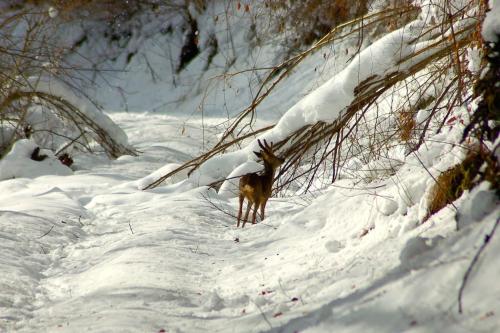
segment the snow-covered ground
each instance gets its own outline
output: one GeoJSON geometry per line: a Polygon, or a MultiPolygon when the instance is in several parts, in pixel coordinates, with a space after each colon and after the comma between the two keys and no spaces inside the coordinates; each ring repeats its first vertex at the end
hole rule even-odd
{"type": "Polygon", "coordinates": [[[455,212],[447,207],[424,224],[416,225],[417,204],[410,207],[407,214],[396,214],[399,199],[393,192],[406,185],[408,193],[417,195],[423,175],[410,168],[400,173],[405,183],[396,185],[392,180],[361,186],[348,181],[340,181],[314,198],[271,199],[266,222],[236,230],[234,214],[237,208],[236,200],[219,198],[215,192],[203,187],[181,193],[168,186],[145,192],[138,189],[138,179],[165,164],[177,162],[195,154],[202,135],[200,127],[190,127],[180,134],[184,122],[172,117],[119,113],[112,117],[130,134],[131,142],[143,153],[138,157],[124,156],[115,161],[93,159],[75,162],[85,167],[71,175],[14,179],[0,182],[1,237],[1,327],[3,331],[94,332],[122,331],[127,332],[269,332],[473,332],[492,332],[499,327],[498,306],[500,297],[498,254],[500,241],[496,236],[480,260],[479,269],[469,281],[464,296],[464,314],[457,313],[457,294],[465,269],[498,216],[493,194],[480,187],[455,202],[460,211],[461,231],[455,232],[455,212]]]}
{"type": "MultiPolygon", "coordinates": [[[[457,123],[448,126],[413,153],[403,158],[395,173],[366,182],[346,177],[313,193],[269,199],[265,222],[236,229],[237,199],[186,179],[182,173],[153,190],[141,190],[155,179],[210,148],[227,126],[225,116],[247,105],[258,80],[252,74],[227,79],[228,91],[216,92],[202,85],[217,72],[213,69],[194,75],[205,66],[204,57],[197,58],[177,77],[179,88],[173,89],[169,73],[156,46],[166,47],[153,37],[143,44],[144,57],[136,56],[128,66],[135,71],[116,74],[113,83],[125,81],[129,104],[117,98],[117,91],[100,90],[95,97],[117,111],[108,114],[127,134],[129,143],[139,152],[138,156],[123,155],[114,161],[100,155],[76,154],[73,172],[60,164],[52,155],[40,163],[28,159],[35,144],[27,140],[19,141],[9,155],[0,161],[0,288],[0,332],[418,332],[495,332],[500,330],[499,235],[492,237],[464,287],[462,315],[458,311],[458,295],[466,269],[500,216],[499,200],[484,182],[422,223],[427,211],[427,198],[436,175],[462,160],[465,153],[458,143],[464,127],[457,123]],[[156,67],[167,69],[153,85],[145,57],[156,67]],[[202,118],[195,116],[204,97],[207,107],[202,118]]],[[[336,56],[327,62],[320,51],[308,58],[263,104],[259,125],[278,118],[287,110],[308,109],[310,118],[327,119],[325,104],[335,104],[327,98],[331,75],[355,70],[359,80],[372,73],[354,65],[342,72],[347,56],[336,56]],[[309,97],[296,104],[309,91],[309,97]]],[[[231,70],[242,70],[251,63],[262,66],[275,58],[270,43],[259,52],[246,45],[231,70]]],[[[232,26],[237,47],[248,43],[248,32],[232,26]]],[[[221,9],[214,5],[199,21],[211,19],[221,9]]],[[[205,31],[227,34],[204,22],[205,31]]],[[[376,67],[383,72],[382,60],[391,61],[383,52],[376,67]]],[[[216,63],[225,61],[222,51],[212,60],[216,63]]],[[[353,97],[347,94],[341,102],[348,105],[353,97]]],[[[370,167],[357,164],[359,174],[370,167]]],[[[243,15],[234,19],[246,27],[243,15]]],[[[401,37],[397,31],[385,39],[401,37]]]]}

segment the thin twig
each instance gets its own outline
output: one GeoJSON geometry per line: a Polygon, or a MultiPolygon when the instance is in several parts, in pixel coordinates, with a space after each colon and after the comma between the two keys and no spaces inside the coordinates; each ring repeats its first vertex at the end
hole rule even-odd
{"type": "Polygon", "coordinates": [[[230,217],[235,219],[238,217],[224,210],[217,205],[207,196],[203,194],[201,194],[201,195],[205,201],[206,200],[212,207],[230,217]]]}
{"type": "Polygon", "coordinates": [[[255,306],[257,307],[261,314],[264,319],[271,329],[273,329],[273,326],[272,325],[265,314],[257,303],[254,302],[255,306]]]}
{"type": "Polygon", "coordinates": [[[37,238],[40,239],[47,235],[51,232],[54,227],[54,225],[52,225],[50,229],[45,233],[43,235],[37,238]]]}
{"type": "MultiPolygon", "coordinates": [[[[328,164],[333,153],[334,167],[332,182],[336,177],[342,164],[346,164],[347,156],[340,156],[345,152],[340,148],[348,140],[356,140],[353,136],[358,133],[360,124],[367,123],[367,115],[369,110],[392,89],[396,89],[398,85],[406,80],[419,80],[414,75],[432,66],[438,66],[437,70],[429,70],[430,75],[435,78],[427,82],[427,86],[434,84],[450,66],[448,57],[452,51],[466,47],[473,41],[470,37],[477,25],[468,24],[455,31],[453,43],[447,38],[431,33],[422,38],[406,43],[410,46],[415,45],[418,50],[404,56],[395,63],[393,69],[388,69],[385,75],[373,75],[360,82],[354,90],[354,100],[340,114],[336,120],[330,123],[320,122],[306,125],[285,137],[279,142],[275,142],[280,154],[286,161],[277,177],[287,178],[277,182],[279,191],[289,188],[295,180],[304,177],[308,178],[303,183],[305,191],[309,191],[317,175],[321,172],[320,168],[328,164]],[[423,45],[424,40],[428,42],[423,48],[414,44],[423,45]]],[[[273,125],[259,131],[241,132],[246,128],[251,128],[254,117],[255,109],[286,76],[308,55],[328,43],[348,36],[359,29],[365,29],[370,23],[367,17],[356,19],[334,29],[311,48],[275,67],[264,80],[249,106],[234,119],[224,134],[211,150],[187,162],[177,169],[149,184],[145,189],[153,188],[159,185],[162,181],[183,169],[190,169],[188,176],[209,159],[218,154],[223,153],[243,140],[271,129],[273,125]],[[346,33],[340,30],[350,26],[354,29],[346,33]]],[[[371,18],[379,23],[391,18],[398,10],[375,14],[371,18]]],[[[347,153],[353,154],[364,149],[358,141],[356,149],[349,145],[347,153]]],[[[428,119],[427,127],[438,111],[439,102],[428,119]]],[[[432,26],[436,28],[449,24],[449,19],[432,26]]],[[[371,147],[369,154],[377,154],[379,147],[371,147]]],[[[457,79],[452,79],[448,89],[454,88],[457,79]]],[[[387,138],[394,140],[395,133],[387,138]]],[[[403,10],[411,11],[413,9],[407,8],[403,10]]],[[[424,128],[424,138],[427,128],[424,128]]]]}
{"type": "Polygon", "coordinates": [[[461,315],[463,313],[463,309],[462,302],[463,293],[472,270],[477,263],[479,257],[486,247],[490,242],[500,222],[500,218],[497,219],[490,233],[485,235],[483,242],[481,246],[476,253],[471,262],[465,274],[464,274],[458,295],[458,311],[461,315]]]}
{"type": "MultiPolygon", "coordinates": [[[[226,211],[221,208],[211,200],[210,199],[209,197],[203,194],[200,195],[210,204],[210,206],[230,217],[236,220],[237,218],[238,217],[226,211]]],[[[256,216],[259,220],[259,225],[261,225],[275,229],[277,228],[264,223],[260,216],[256,216]]],[[[239,176],[237,177],[233,177],[235,178],[239,178],[239,176]]],[[[228,225],[224,225],[227,227],[228,227],[228,225]]]]}
{"type": "Polygon", "coordinates": [[[85,132],[81,132],[80,135],[70,141],[61,148],[54,153],[54,155],[58,156],[58,154],[65,150],[67,148],[86,134],[85,132]]]}

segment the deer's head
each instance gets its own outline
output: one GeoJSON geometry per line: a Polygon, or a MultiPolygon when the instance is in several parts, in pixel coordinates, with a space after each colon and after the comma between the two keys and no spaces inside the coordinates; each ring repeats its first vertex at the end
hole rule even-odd
{"type": "Polygon", "coordinates": [[[273,151],[273,144],[269,145],[266,140],[263,140],[264,144],[259,140],[258,139],[258,143],[262,151],[258,152],[254,152],[255,155],[260,158],[264,161],[265,166],[271,168],[273,171],[277,169],[280,165],[284,163],[284,159],[276,156],[273,151]]]}

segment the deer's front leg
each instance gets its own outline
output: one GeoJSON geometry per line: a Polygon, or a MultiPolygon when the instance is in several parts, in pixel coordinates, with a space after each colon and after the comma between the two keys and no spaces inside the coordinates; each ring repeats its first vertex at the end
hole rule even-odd
{"type": "Polygon", "coordinates": [[[243,229],[245,225],[248,220],[248,218],[252,205],[252,203],[249,199],[248,202],[247,208],[244,219],[242,226],[243,229]]]}
{"type": "Polygon", "coordinates": [[[256,224],[256,218],[257,212],[259,208],[260,205],[258,201],[255,202],[255,203],[253,215],[252,222],[252,224],[256,224]]]}

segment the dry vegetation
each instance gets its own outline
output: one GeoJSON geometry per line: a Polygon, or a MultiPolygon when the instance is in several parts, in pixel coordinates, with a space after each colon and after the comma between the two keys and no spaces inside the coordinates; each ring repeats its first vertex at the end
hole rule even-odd
{"type": "MultiPolygon", "coordinates": [[[[76,74],[90,71],[91,63],[85,68],[75,66],[67,61],[65,57],[71,49],[61,44],[55,36],[55,32],[60,21],[53,19],[41,1],[31,2],[12,1],[2,5],[7,9],[0,16],[0,32],[3,37],[0,43],[0,157],[5,154],[16,140],[24,138],[32,138],[43,148],[51,149],[60,156],[76,150],[95,151],[95,143],[102,147],[108,156],[115,158],[123,154],[134,154],[134,151],[118,142],[111,132],[90,113],[81,111],[65,94],[81,95],[92,107],[99,108],[81,89],[85,76],[76,74]],[[58,87],[64,87],[65,93],[47,90],[47,82],[57,83],[58,87]]],[[[83,5],[87,1],[60,1],[61,9],[67,14],[83,5]]],[[[93,69],[97,74],[99,69],[93,69]]]]}
{"type": "Polygon", "coordinates": [[[437,179],[429,197],[428,216],[432,215],[461,196],[464,191],[469,190],[482,181],[488,181],[495,190],[498,197],[500,197],[500,166],[497,157],[499,146],[498,144],[490,150],[481,143],[485,140],[493,141],[497,138],[500,131],[500,88],[498,84],[500,78],[500,44],[496,44],[493,49],[486,47],[489,67],[484,76],[478,80],[475,86],[475,95],[482,98],[475,113],[472,117],[471,121],[464,131],[463,141],[475,137],[479,142],[479,147],[470,150],[463,161],[459,164],[442,173],[437,179]]]}
{"type": "MultiPolygon", "coordinates": [[[[486,7],[485,1],[473,1],[458,10],[451,16],[444,7],[443,21],[437,22],[413,42],[432,41],[425,49],[400,60],[400,65],[411,64],[406,71],[395,70],[383,77],[373,76],[360,83],[355,90],[356,98],[334,123],[321,122],[303,127],[275,145],[286,161],[277,177],[276,191],[285,191],[289,188],[310,190],[316,180],[335,181],[346,161],[354,157],[364,162],[380,161],[385,171],[377,174],[383,177],[391,174],[398,168],[398,162],[387,157],[390,150],[401,145],[409,155],[419,148],[430,134],[438,133],[454,120],[453,112],[456,108],[471,102],[474,97],[470,88],[478,83],[478,75],[469,71],[465,62],[467,48],[475,47],[481,50],[483,45],[479,31],[486,7]],[[477,7],[480,14],[473,18],[472,23],[457,30],[452,29],[451,37],[442,37],[441,32],[449,29],[453,23],[462,20],[471,6],[477,7]],[[392,104],[388,108],[382,104],[392,93],[406,96],[402,103],[392,104]],[[422,109],[429,115],[417,122],[416,114],[422,109]]],[[[336,42],[353,35],[364,36],[377,35],[382,30],[390,30],[409,21],[421,9],[413,7],[406,2],[397,2],[395,6],[376,13],[356,18],[342,24],[338,24],[313,44],[309,49],[294,56],[271,70],[251,104],[234,120],[220,140],[210,151],[190,161],[151,184],[147,188],[158,186],[165,179],[183,169],[195,170],[205,161],[217,154],[223,153],[241,142],[268,130],[274,126],[255,130],[251,129],[257,107],[280,82],[307,56],[325,45],[336,42]]],[[[479,128],[499,115],[489,106],[485,106],[484,117],[477,121],[479,128]]],[[[312,1],[297,6],[296,11],[304,10],[314,12],[316,2],[312,1]]],[[[486,158],[494,153],[487,149],[480,155],[471,155],[471,159],[486,158]]],[[[471,168],[480,168],[482,163],[471,163],[468,173],[472,174],[471,168]]],[[[470,140],[482,140],[481,136],[476,133],[470,140]]],[[[272,6],[279,7],[283,2],[271,2],[272,6]]],[[[498,131],[489,136],[490,140],[498,135],[498,131]]],[[[334,2],[342,8],[344,1],[334,2]]],[[[371,175],[367,181],[375,179],[371,175]]],[[[304,43],[310,41],[304,37],[304,43]]],[[[472,130],[467,130],[466,137],[472,130]]]]}
{"type": "MultiPolygon", "coordinates": [[[[417,150],[430,134],[441,132],[454,117],[453,110],[470,102],[478,96],[484,96],[478,110],[471,117],[473,122],[465,129],[464,137],[482,146],[481,153],[469,155],[463,165],[446,172],[438,181],[436,188],[446,189],[444,193],[434,190],[436,204],[432,203],[429,212],[434,212],[445,202],[449,202],[475,183],[469,176],[477,173],[482,163],[471,163],[469,159],[486,159],[494,153],[481,144],[482,140],[492,140],[498,136],[499,95],[498,87],[491,83],[498,79],[498,58],[488,57],[493,67],[482,80],[468,70],[465,60],[467,48],[472,47],[488,52],[480,37],[480,25],[487,7],[484,0],[476,0],[466,4],[452,15],[448,13],[449,8],[443,8],[443,19],[412,42],[431,41],[427,48],[416,54],[400,59],[399,65],[412,64],[404,71],[395,70],[382,77],[374,76],[358,84],[353,101],[334,123],[319,122],[302,128],[275,145],[286,162],[277,176],[276,189],[280,191],[300,188],[307,192],[319,178],[328,183],[336,180],[348,160],[354,157],[363,162],[377,161],[379,168],[368,176],[355,175],[367,181],[393,174],[401,163],[388,157],[391,150],[401,145],[407,155],[417,150]],[[478,14],[473,23],[463,27],[446,38],[440,35],[463,17],[470,7],[478,7],[478,14]],[[401,102],[387,106],[386,100],[393,94],[405,96],[401,102]],[[423,119],[417,119],[420,110],[429,114],[423,119]]],[[[64,55],[66,50],[51,46],[47,38],[49,26],[46,13],[28,13],[25,8],[42,8],[54,6],[65,21],[89,12],[96,13],[111,23],[126,20],[145,8],[154,12],[165,10],[186,10],[188,2],[181,6],[175,2],[146,0],[125,2],[88,0],[71,1],[41,0],[37,1],[9,1],[13,15],[2,16],[0,26],[4,34],[21,23],[26,24],[26,33],[20,50],[14,46],[20,41],[8,41],[0,47],[0,98],[1,126],[10,125],[12,135],[10,139],[1,138],[4,150],[18,138],[27,136],[26,110],[33,104],[43,105],[52,110],[57,117],[77,129],[76,134],[70,137],[65,133],[57,133],[69,143],[90,150],[90,141],[95,138],[110,155],[115,157],[124,152],[124,147],[117,146],[98,125],[85,118],[74,105],[55,96],[42,95],[32,84],[32,77],[56,77],[68,83],[74,68],[65,68],[64,55]]],[[[163,180],[184,169],[195,170],[205,161],[217,154],[223,153],[267,130],[273,126],[255,130],[252,126],[258,106],[305,58],[323,47],[354,37],[359,38],[358,53],[364,41],[400,27],[416,17],[420,10],[405,0],[394,0],[388,8],[366,15],[370,2],[360,1],[353,4],[343,0],[329,1],[310,0],[291,3],[283,0],[266,0],[265,4],[276,30],[285,34],[292,55],[269,72],[250,105],[235,118],[215,146],[205,154],[197,157],[151,184],[147,188],[158,186],[163,180]]],[[[205,1],[192,1],[201,12],[205,6],[205,1]]],[[[488,167],[492,174],[498,171],[498,165],[490,163],[488,167]]],[[[75,82],[70,80],[70,87],[76,87],[75,82]]],[[[177,70],[182,70],[182,60],[177,70]]],[[[491,182],[498,188],[498,181],[491,182]]]]}
{"type": "Polygon", "coordinates": [[[476,149],[470,150],[463,161],[439,175],[429,195],[428,214],[426,218],[437,212],[460,197],[464,192],[472,188],[480,182],[485,180],[489,182],[493,188],[500,189],[500,169],[498,163],[487,149],[481,147],[476,149]],[[484,164],[483,171],[481,169],[484,164]]]}
{"type": "Polygon", "coordinates": [[[290,32],[285,40],[287,46],[291,49],[301,49],[305,45],[310,45],[327,34],[335,27],[343,23],[365,14],[368,7],[368,1],[355,1],[339,0],[333,1],[311,0],[292,2],[292,6],[289,1],[283,0],[267,0],[266,3],[276,25],[276,29],[280,34],[290,29],[290,32]]]}
{"type": "Polygon", "coordinates": [[[478,141],[478,147],[471,149],[462,162],[447,170],[438,177],[429,197],[428,217],[460,197],[464,191],[469,190],[482,181],[488,181],[500,199],[500,166],[497,158],[499,143],[490,150],[482,143],[486,140],[493,142],[497,139],[500,132],[500,87],[498,83],[500,79],[500,43],[492,46],[485,44],[484,49],[488,66],[486,73],[474,83],[474,97],[479,97],[480,101],[477,109],[471,117],[471,122],[465,128],[462,141],[469,141],[473,139],[478,141]]]}
{"type": "MultiPolygon", "coordinates": [[[[85,92],[87,86],[92,86],[96,76],[108,75],[109,69],[101,68],[100,63],[107,60],[116,60],[126,49],[133,36],[133,24],[141,24],[136,17],[146,12],[152,15],[166,15],[179,12],[186,16],[186,24],[193,36],[197,29],[187,9],[190,2],[202,11],[205,1],[199,0],[182,2],[174,1],[139,0],[127,1],[105,0],[11,0],[0,4],[0,64],[0,157],[7,153],[16,140],[31,137],[43,148],[50,149],[60,155],[81,150],[91,152],[102,149],[110,157],[115,158],[123,154],[136,154],[133,150],[121,144],[109,129],[94,118],[92,114],[79,109],[80,105],[67,95],[76,95],[78,100],[84,99],[91,108],[99,109],[99,105],[85,92]],[[92,59],[81,57],[78,48],[90,38],[86,35],[95,31],[85,31],[77,41],[63,42],[56,32],[61,31],[60,25],[69,25],[81,20],[100,26],[95,30],[109,41],[110,48],[105,55],[97,55],[92,59]],[[68,60],[68,54],[73,58],[79,58],[76,65],[68,60]],[[52,87],[54,82],[56,87],[63,87],[63,91],[53,91],[52,87]],[[47,82],[51,82],[51,87],[47,90],[47,82]]],[[[193,49],[191,44],[187,43],[178,65],[180,71],[197,53],[197,48],[193,49]]],[[[135,50],[129,50],[125,57],[127,64],[135,54],[135,50]]]]}

